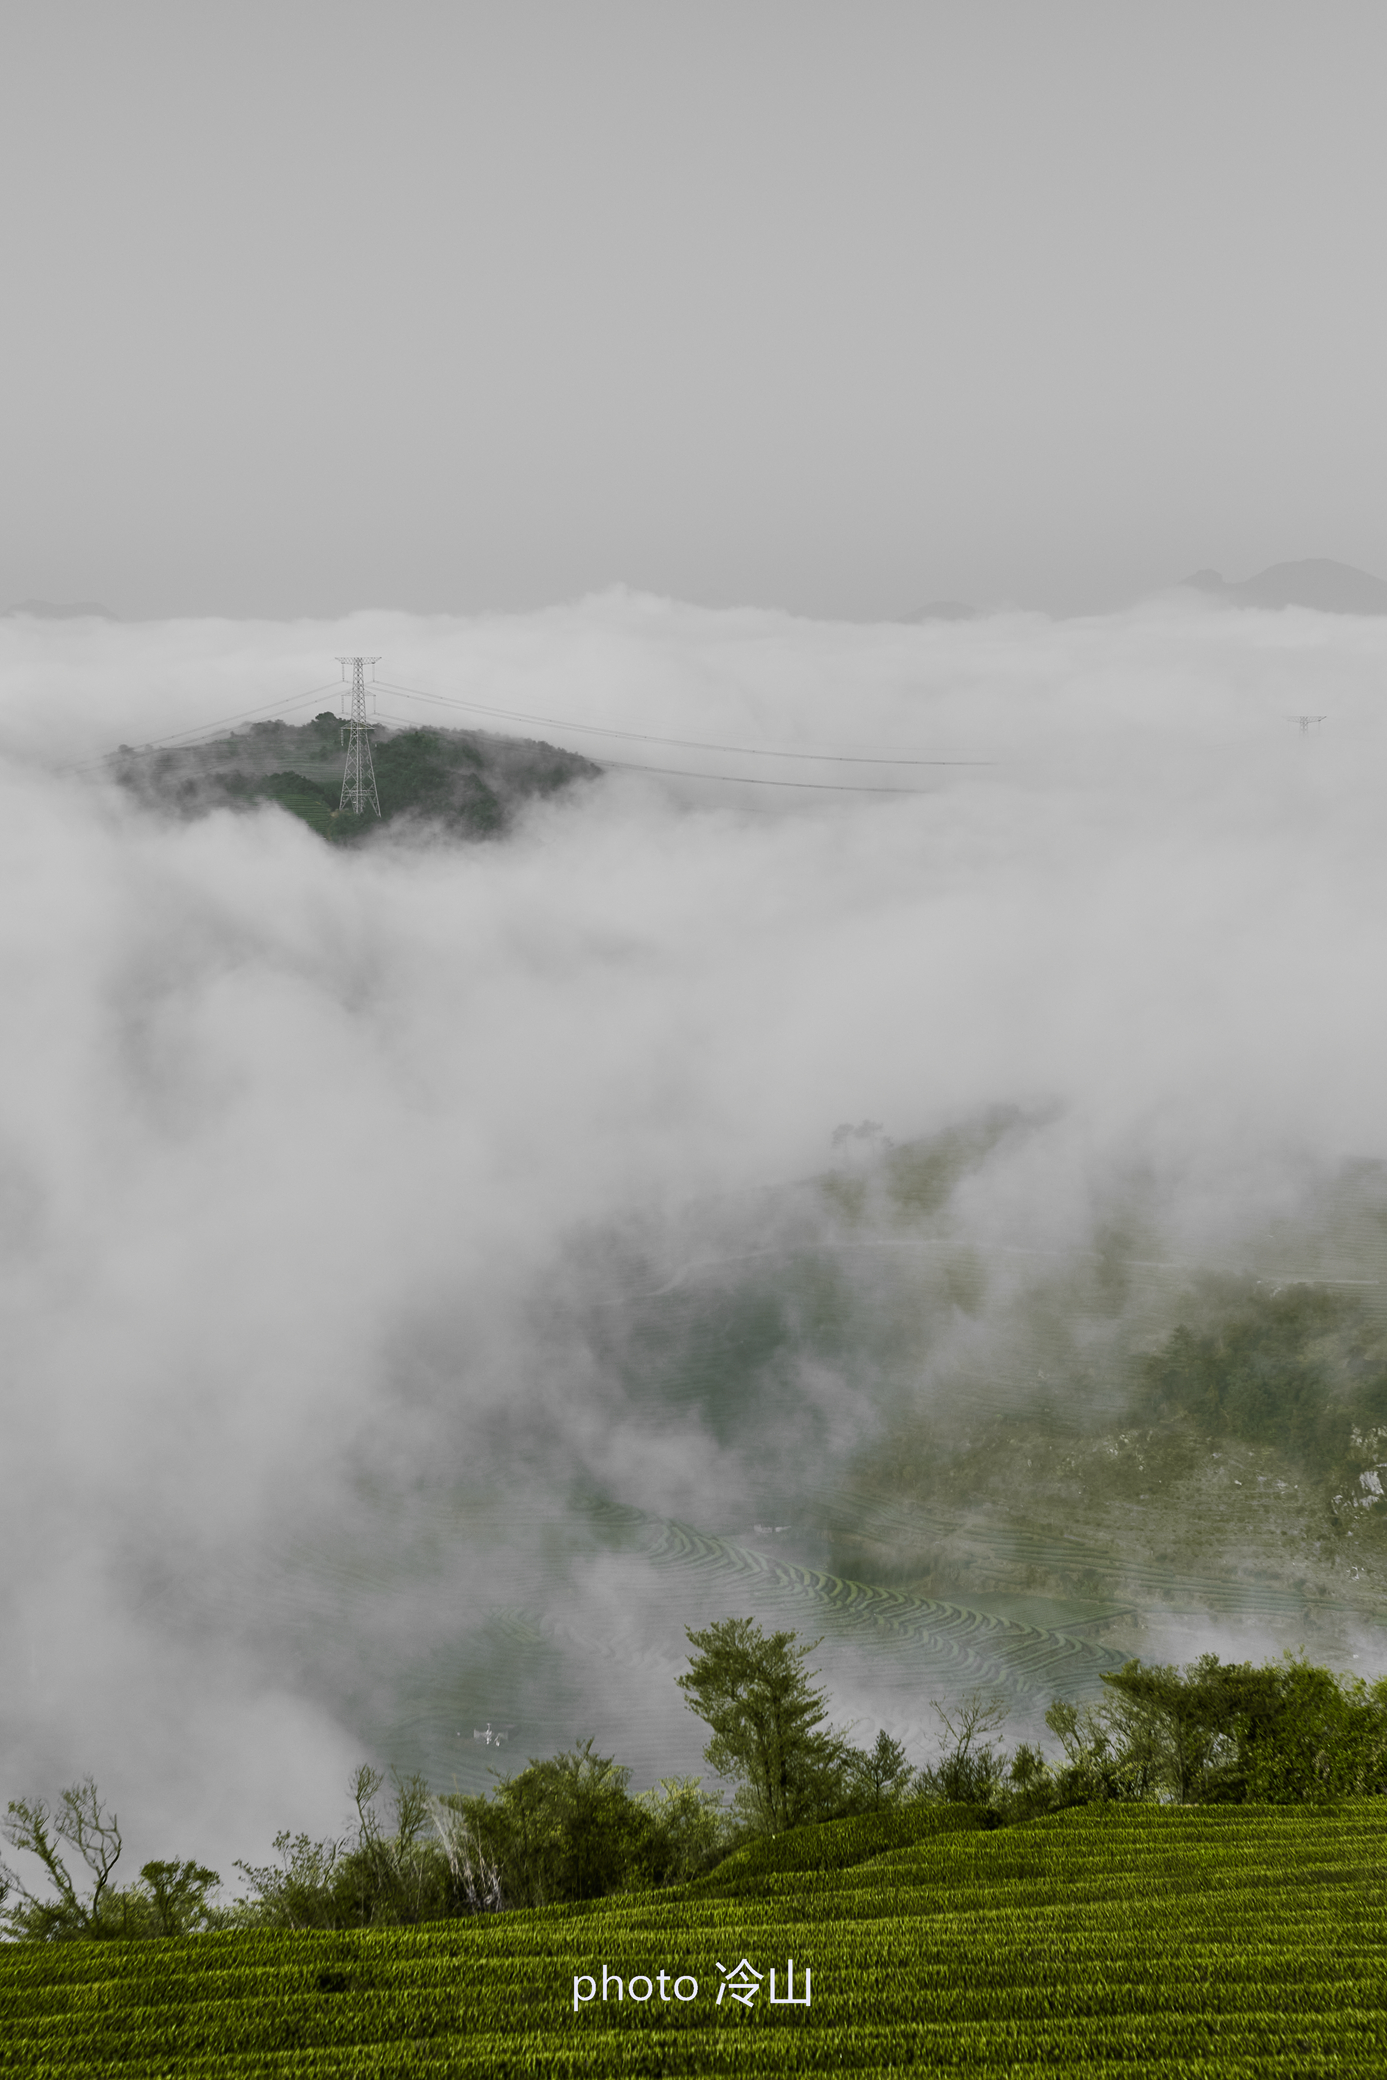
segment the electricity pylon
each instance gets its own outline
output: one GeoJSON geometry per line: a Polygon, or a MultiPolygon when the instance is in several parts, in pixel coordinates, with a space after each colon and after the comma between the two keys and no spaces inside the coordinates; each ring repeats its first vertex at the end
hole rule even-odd
{"type": "Polygon", "coordinates": [[[379,661],[378,657],[338,656],[339,663],[353,667],[350,731],[339,812],[349,808],[358,816],[368,807],[380,818],[381,814],[374,773],[367,722],[364,667],[379,661]]]}

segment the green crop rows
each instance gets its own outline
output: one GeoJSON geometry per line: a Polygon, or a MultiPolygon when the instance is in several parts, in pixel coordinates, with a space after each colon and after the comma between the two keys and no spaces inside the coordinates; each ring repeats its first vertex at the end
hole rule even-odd
{"type": "Polygon", "coordinates": [[[11,1946],[0,1958],[0,2073],[154,2076],[477,2076],[835,2073],[1362,2075],[1387,2072],[1387,1816],[1377,1802],[1330,1810],[1097,1808],[988,1833],[955,1809],[802,1830],[739,1856],[694,1888],[375,1934],[216,1933],[180,1942],[11,1946]],[[743,1957],[761,1977],[749,2006],[715,1994],[743,1957]],[[769,1969],[778,1972],[779,2005],[769,2005],[769,1969]]]}
{"type": "Polygon", "coordinates": [[[1020,1694],[1043,1687],[1047,1695],[1091,1692],[1098,1670],[1118,1665],[1121,1657],[1085,1639],[984,1614],[953,1602],[929,1599],[855,1581],[796,1564],[680,1524],[663,1524],[650,1553],[658,1562],[682,1564],[761,1590],[764,1599],[811,1607],[814,1620],[842,1637],[868,1637],[891,1649],[930,1656],[932,1670],[960,1685],[986,1681],[1020,1694]]]}

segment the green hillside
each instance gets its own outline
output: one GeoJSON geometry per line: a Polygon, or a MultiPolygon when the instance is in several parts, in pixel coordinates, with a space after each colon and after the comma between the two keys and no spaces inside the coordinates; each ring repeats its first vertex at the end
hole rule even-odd
{"type": "Polygon", "coordinates": [[[979,1685],[1012,1701],[1015,1740],[1057,1695],[1082,1701],[1126,1658],[1184,1658],[1191,1633],[1238,1657],[1285,1649],[1364,1675],[1387,1668],[1387,1506],[1363,1480],[1387,1455],[1387,1175],[1378,1165],[1333,1182],[1296,1231],[1252,1236],[1240,1266],[1172,1267],[1139,1229],[1090,1259],[1016,1251],[957,1235],[949,1193],[988,1142],[981,1132],[898,1149],[855,1176],[808,1180],[611,1248],[599,1237],[546,1301],[536,1372],[583,1353],[622,1432],[715,1438],[722,1452],[719,1486],[670,1502],[546,1459],[535,1438],[518,1474],[502,1463],[477,1471],[446,1425],[428,1479],[398,1490],[374,1473],[331,1515],[290,1524],[280,1542],[239,1553],[183,1591],[199,1624],[255,1627],[374,1759],[475,1791],[498,1761],[562,1749],[582,1731],[631,1764],[639,1782],[698,1767],[699,1739],[674,1689],[685,1629],[737,1611],[817,1637],[841,1713],[884,1725],[922,1761],[936,1739],[931,1705],[979,1685]],[[509,1730],[502,1754],[480,1737],[488,1724],[509,1730]]]}
{"type": "Polygon", "coordinates": [[[841,1823],[846,1861],[835,1868],[822,1839],[804,1868],[786,1848],[749,1882],[737,1858],[699,1885],[380,1934],[229,1932],[140,1944],[12,1945],[0,1957],[0,2072],[231,2080],[231,2076],[468,2076],[491,2080],[536,2076],[970,2073],[1004,2075],[1318,2076],[1379,2074],[1387,2063],[1387,1815],[1381,1801],[1319,1810],[1096,1808],[997,1831],[949,1825],[883,1851],[870,1822],[841,1823]]]}
{"type": "Polygon", "coordinates": [[[527,801],[552,794],[601,770],[588,760],[544,743],[480,732],[431,728],[373,730],[373,757],[382,818],[339,811],[345,757],[343,724],[335,714],[325,713],[304,725],[262,721],[213,741],[179,749],[121,747],[109,764],[114,779],[147,806],[186,817],[274,802],[333,842],[357,842],[385,823],[403,819],[471,838],[500,835],[527,801]]]}

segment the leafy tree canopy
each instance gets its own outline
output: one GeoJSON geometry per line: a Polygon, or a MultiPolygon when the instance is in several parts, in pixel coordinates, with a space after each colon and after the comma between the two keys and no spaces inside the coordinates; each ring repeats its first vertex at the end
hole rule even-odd
{"type": "Polygon", "coordinates": [[[767,1633],[751,1618],[730,1618],[686,1634],[696,1651],[687,1672],[677,1680],[691,1707],[710,1727],[712,1736],[703,1753],[711,1768],[737,1782],[736,1806],[758,1831],[771,1832],[841,1812],[843,1772],[849,1756],[844,1741],[828,1728],[825,1693],[816,1687],[806,1661],[818,1642],[802,1643],[793,1631],[767,1633]]]}

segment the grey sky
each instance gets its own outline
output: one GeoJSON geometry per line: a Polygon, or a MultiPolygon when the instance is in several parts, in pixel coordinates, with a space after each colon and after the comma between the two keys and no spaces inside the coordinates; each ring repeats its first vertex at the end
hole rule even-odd
{"type": "Polygon", "coordinates": [[[713,604],[748,601],[822,615],[891,616],[947,595],[1066,608],[1105,603],[1210,564],[1238,577],[1277,559],[1320,554],[1387,571],[1382,394],[1387,298],[1378,252],[1387,139],[1380,113],[1387,16],[1379,5],[872,4],[793,0],[534,4],[21,2],[6,9],[0,123],[5,202],[5,389],[0,597],[98,598],[125,615],[335,613],[371,604],[427,611],[524,607],[618,583],[713,604]]]}

